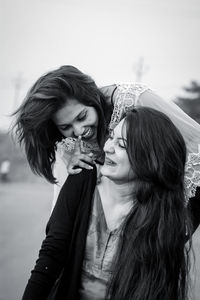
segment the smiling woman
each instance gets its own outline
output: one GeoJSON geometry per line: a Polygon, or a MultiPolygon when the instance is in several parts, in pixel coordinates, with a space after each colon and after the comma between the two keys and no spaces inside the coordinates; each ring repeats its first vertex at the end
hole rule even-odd
{"type": "Polygon", "coordinates": [[[97,139],[98,117],[96,109],[93,107],[87,106],[79,102],[78,100],[69,98],[64,106],[57,111],[53,116],[52,119],[57,127],[64,137],[70,137],[77,138],[78,136],[82,136],[83,140],[88,140],[93,141],[97,139]]]}
{"type": "Polygon", "coordinates": [[[30,166],[34,172],[45,177],[50,183],[59,183],[55,185],[54,204],[59,191],[69,174],[76,174],[80,172],[85,168],[90,170],[95,161],[102,164],[104,160],[104,155],[103,148],[108,135],[128,112],[137,107],[147,106],[158,110],[166,114],[177,127],[183,136],[187,147],[187,165],[185,173],[185,177],[187,197],[187,202],[192,205],[195,227],[199,224],[199,205],[197,191],[200,184],[199,160],[200,154],[199,143],[200,145],[200,125],[193,120],[180,109],[177,105],[165,101],[145,85],[139,84],[128,84],[114,85],[98,89],[94,81],[88,76],[73,66],[63,66],[39,78],[27,94],[26,98],[16,113],[16,118],[15,128],[17,132],[17,136],[20,143],[24,144],[26,153],[30,166]],[[82,136],[82,142],[76,138],[82,136]]]}
{"type": "Polygon", "coordinates": [[[124,120],[122,120],[113,130],[107,140],[104,147],[105,156],[105,160],[104,164],[101,169],[101,173],[112,180],[117,180],[118,183],[123,183],[128,181],[132,181],[134,174],[133,175],[133,170],[131,169],[129,160],[128,155],[126,150],[127,146],[126,132],[126,128],[124,125],[124,120]]]}
{"type": "Polygon", "coordinates": [[[23,300],[66,299],[130,300],[135,299],[139,300],[166,299],[187,300],[187,283],[189,253],[190,245],[185,250],[185,240],[191,240],[191,221],[185,205],[184,184],[184,172],[186,160],[186,147],[183,137],[167,116],[160,112],[150,108],[140,107],[128,113],[113,130],[104,147],[106,157],[105,162],[101,169],[102,174],[101,181],[97,183],[96,167],[91,171],[83,170],[80,174],[69,176],[62,188],[47,226],[46,237],[42,245],[36,265],[29,280],[24,293],[23,300]]]}
{"type": "MultiPolygon", "coordinates": [[[[63,66],[46,74],[39,78],[27,94],[23,103],[15,113],[17,117],[14,127],[16,130],[19,142],[25,145],[26,155],[31,168],[34,172],[45,177],[51,183],[58,182],[53,173],[53,169],[56,158],[56,151],[57,143],[64,138],[76,138],[81,135],[84,141],[89,140],[99,152],[96,156],[101,156],[109,122],[112,111],[112,107],[98,88],[95,83],[88,75],[84,74],[76,68],[72,66],[63,66]]],[[[93,159],[87,155],[80,155],[78,161],[79,169],[70,168],[73,174],[80,172],[80,167],[86,167],[86,162],[90,164],[93,163],[93,159]]],[[[66,171],[64,175],[66,179],[66,171]]]]}

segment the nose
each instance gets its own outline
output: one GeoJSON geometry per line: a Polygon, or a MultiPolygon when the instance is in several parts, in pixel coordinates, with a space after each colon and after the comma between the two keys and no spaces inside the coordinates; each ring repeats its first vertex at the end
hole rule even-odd
{"type": "Polygon", "coordinates": [[[73,127],[73,132],[74,136],[78,137],[79,136],[83,134],[84,132],[84,127],[80,125],[82,124],[74,124],[73,127]]]}
{"type": "Polygon", "coordinates": [[[111,139],[113,140],[109,139],[105,142],[104,149],[105,154],[106,152],[109,153],[114,153],[115,151],[114,147],[114,143],[113,139],[111,139]]]}

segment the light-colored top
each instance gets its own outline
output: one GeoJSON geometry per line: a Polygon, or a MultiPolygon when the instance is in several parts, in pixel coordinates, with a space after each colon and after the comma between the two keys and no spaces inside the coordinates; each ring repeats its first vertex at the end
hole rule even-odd
{"type": "Polygon", "coordinates": [[[81,300],[104,300],[105,298],[107,286],[112,273],[113,259],[117,249],[122,229],[123,220],[120,220],[120,222],[114,230],[110,231],[108,228],[105,217],[98,188],[96,187],[94,194],[93,203],[92,213],[90,219],[89,227],[86,242],[85,255],[82,268],[81,287],[79,291],[81,300]]]}

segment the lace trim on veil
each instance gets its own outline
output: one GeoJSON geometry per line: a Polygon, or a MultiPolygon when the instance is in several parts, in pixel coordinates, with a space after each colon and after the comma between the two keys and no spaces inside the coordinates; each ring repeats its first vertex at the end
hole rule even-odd
{"type": "MultiPolygon", "coordinates": [[[[109,130],[115,129],[115,127],[120,121],[126,112],[130,111],[138,104],[138,100],[141,94],[150,89],[145,85],[138,83],[134,84],[126,84],[118,85],[115,94],[115,98],[114,107],[109,126],[109,130]]],[[[194,197],[196,192],[197,187],[200,187],[200,144],[197,153],[188,153],[187,161],[185,168],[185,199],[187,205],[189,198],[194,197]]],[[[70,153],[74,152],[75,143],[76,139],[69,137],[59,142],[56,143],[57,150],[61,157],[63,157],[65,152],[70,153]]],[[[96,159],[99,155],[99,147],[97,143],[92,143],[81,141],[81,146],[82,150],[86,153],[93,152],[96,159]]]]}
{"type": "Polygon", "coordinates": [[[147,86],[139,83],[134,83],[136,84],[124,84],[118,85],[116,90],[115,93],[115,98],[114,107],[109,126],[110,131],[111,130],[115,128],[115,127],[120,121],[125,113],[133,109],[137,104],[138,99],[141,94],[149,89],[147,86]]]}
{"type": "Polygon", "coordinates": [[[197,187],[200,187],[200,145],[198,145],[198,152],[196,153],[189,153],[187,159],[185,169],[185,189],[186,203],[188,203],[189,199],[190,198],[195,196],[196,191],[197,187]]]}
{"type": "MultiPolygon", "coordinates": [[[[119,123],[123,116],[128,111],[134,108],[138,104],[138,100],[141,94],[150,89],[145,85],[138,83],[134,84],[126,84],[118,85],[115,94],[115,100],[113,112],[109,126],[109,129],[112,130],[119,123]]],[[[184,178],[185,186],[185,201],[187,205],[189,198],[196,196],[195,195],[197,187],[200,187],[200,144],[198,148],[198,153],[188,153],[187,161],[185,168],[185,180],[184,178]]]]}

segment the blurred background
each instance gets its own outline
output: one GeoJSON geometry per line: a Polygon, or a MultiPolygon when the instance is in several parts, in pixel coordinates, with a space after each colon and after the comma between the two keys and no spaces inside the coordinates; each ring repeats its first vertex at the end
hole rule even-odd
{"type": "MultiPolygon", "coordinates": [[[[200,41],[199,37],[200,21],[200,0],[170,0],[166,1],[156,0],[37,0],[0,0],[0,41],[1,45],[0,68],[0,164],[1,172],[0,197],[0,300],[15,300],[20,299],[31,270],[34,264],[44,233],[45,225],[50,214],[53,191],[53,187],[44,180],[31,173],[23,152],[10,138],[9,130],[12,120],[11,113],[20,105],[28,90],[37,78],[43,74],[64,64],[71,64],[93,77],[99,86],[115,83],[142,81],[169,101],[174,101],[192,117],[200,123],[200,41]]],[[[194,237],[194,247],[197,254],[195,266],[197,270],[196,281],[194,288],[195,299],[199,299],[200,292],[198,288],[200,281],[200,234],[198,229],[194,237]]]]}

